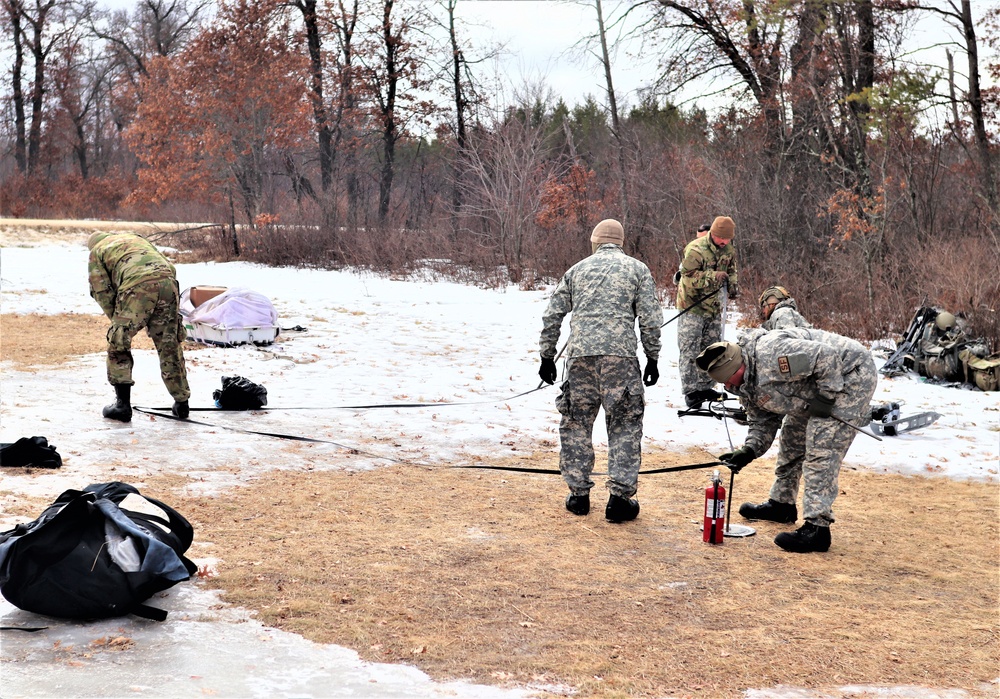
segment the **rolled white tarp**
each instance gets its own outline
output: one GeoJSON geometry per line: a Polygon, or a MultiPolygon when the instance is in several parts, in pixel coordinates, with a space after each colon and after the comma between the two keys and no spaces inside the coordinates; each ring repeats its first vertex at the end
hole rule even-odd
{"type": "Polygon", "coordinates": [[[270,300],[262,294],[243,287],[233,287],[195,307],[190,300],[190,288],[183,291],[180,298],[180,311],[186,323],[196,323],[218,328],[277,327],[277,312],[270,300]]]}

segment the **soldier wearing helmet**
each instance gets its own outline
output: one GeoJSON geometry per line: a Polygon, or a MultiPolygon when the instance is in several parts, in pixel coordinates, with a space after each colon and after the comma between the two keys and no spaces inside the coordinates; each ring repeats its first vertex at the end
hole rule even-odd
{"type": "Polygon", "coordinates": [[[759,305],[763,320],[761,328],[769,330],[792,327],[812,327],[799,312],[795,301],[785,287],[776,285],[767,288],[759,295],[759,305]]]}

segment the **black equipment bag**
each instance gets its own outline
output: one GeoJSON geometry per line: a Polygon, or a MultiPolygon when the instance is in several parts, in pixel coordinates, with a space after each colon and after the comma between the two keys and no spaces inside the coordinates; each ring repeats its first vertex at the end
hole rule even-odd
{"type": "Polygon", "coordinates": [[[54,617],[73,619],[97,619],[131,614],[160,621],[166,619],[166,612],[142,603],[151,596],[189,578],[197,572],[197,566],[183,555],[192,543],[193,529],[189,522],[172,508],[157,500],[140,494],[136,487],[120,482],[90,485],[82,491],[68,489],[34,521],[0,534],[0,594],[15,606],[23,610],[54,617]],[[130,494],[142,497],[165,513],[167,517],[120,508],[120,503],[130,494]]]}
{"type": "Polygon", "coordinates": [[[23,437],[12,443],[0,443],[0,465],[5,467],[32,466],[43,468],[59,468],[62,464],[62,460],[54,445],[49,444],[44,436],[23,437]]]}
{"type": "Polygon", "coordinates": [[[213,398],[219,407],[226,410],[248,410],[259,409],[267,404],[267,390],[262,386],[240,376],[230,377],[223,376],[222,381],[222,389],[216,389],[213,393],[213,398]]]}

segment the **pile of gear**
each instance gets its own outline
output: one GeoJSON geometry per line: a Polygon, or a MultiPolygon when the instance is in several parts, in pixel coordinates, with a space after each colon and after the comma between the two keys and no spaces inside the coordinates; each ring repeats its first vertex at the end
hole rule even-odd
{"type": "Polygon", "coordinates": [[[916,312],[901,341],[880,370],[883,375],[891,377],[913,371],[927,378],[942,382],[972,384],[984,391],[1000,390],[1000,353],[991,354],[985,339],[969,337],[964,320],[947,311],[932,307],[921,307],[916,312]]]}

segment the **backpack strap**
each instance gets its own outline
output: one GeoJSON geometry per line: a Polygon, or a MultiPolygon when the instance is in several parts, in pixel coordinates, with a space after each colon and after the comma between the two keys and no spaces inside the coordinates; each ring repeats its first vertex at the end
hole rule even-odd
{"type": "Polygon", "coordinates": [[[136,603],[129,609],[129,613],[146,619],[157,621],[164,621],[167,617],[167,612],[161,609],[140,603],[136,603]]]}

